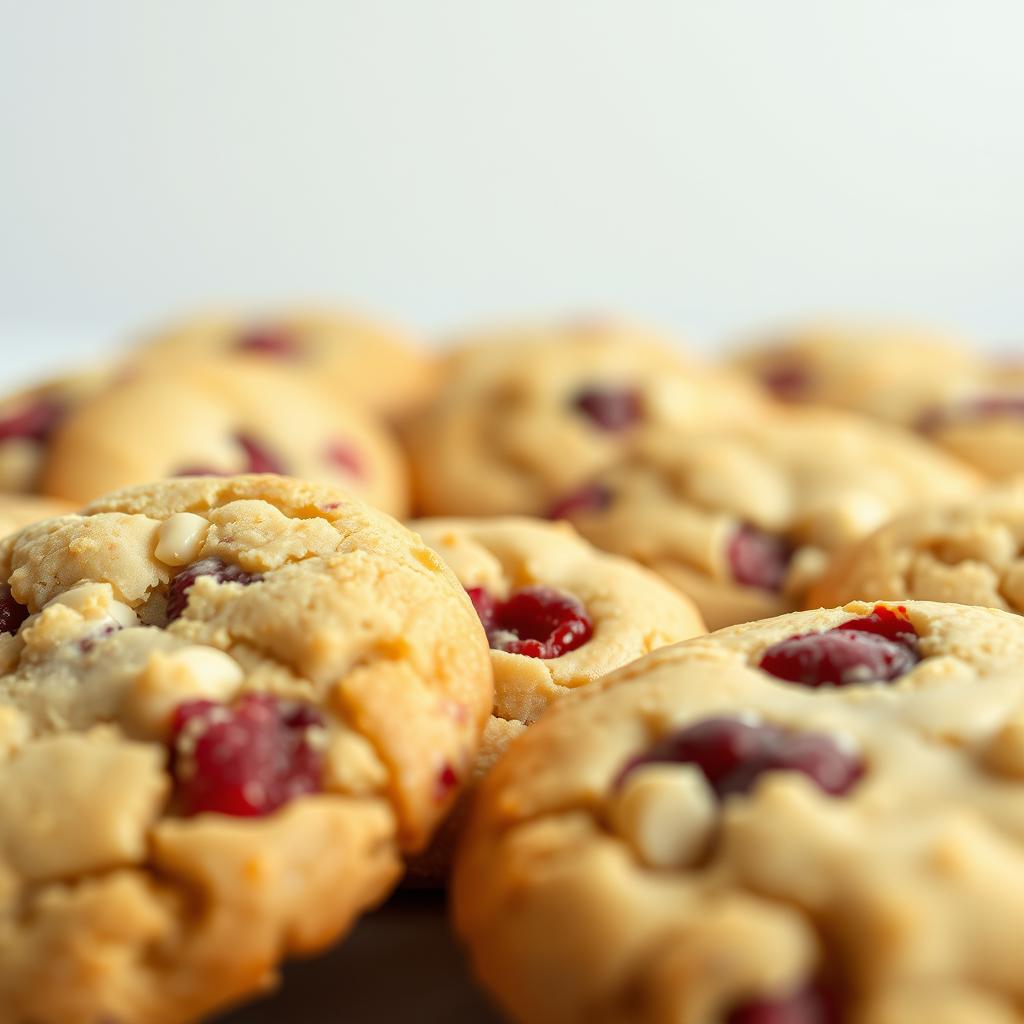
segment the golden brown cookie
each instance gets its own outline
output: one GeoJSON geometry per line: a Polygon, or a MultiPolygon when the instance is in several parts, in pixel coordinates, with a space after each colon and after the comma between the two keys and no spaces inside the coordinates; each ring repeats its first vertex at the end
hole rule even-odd
{"type": "Polygon", "coordinates": [[[434,361],[407,333],[391,324],[348,311],[308,310],[283,311],[248,317],[235,313],[208,313],[163,329],[133,355],[134,361],[159,366],[179,364],[188,367],[222,358],[234,364],[260,365],[322,387],[332,396],[388,416],[402,416],[417,407],[431,392],[435,383],[434,361]]]}
{"type": "MultiPolygon", "coordinates": [[[[705,632],[700,616],[690,601],[652,573],[627,560],[600,552],[581,539],[567,524],[554,524],[525,518],[506,517],[474,520],[437,519],[416,521],[410,525],[446,561],[469,592],[488,634],[495,681],[495,704],[482,741],[474,777],[481,778],[516,735],[532,724],[551,703],[654,649],[705,632]]],[[[427,859],[417,864],[419,875],[435,879],[445,875],[458,822],[448,823],[427,859]]]]}
{"type": "Polygon", "coordinates": [[[836,555],[825,573],[806,598],[809,605],[833,605],[856,599],[903,599],[943,601],[999,608],[1024,614],[1024,560],[1020,557],[1024,539],[1024,482],[983,492],[963,501],[927,505],[894,519],[836,555]]]}
{"type": "Polygon", "coordinates": [[[407,485],[400,453],[390,438],[360,410],[328,400],[301,380],[283,377],[261,366],[216,362],[187,369],[153,368],[124,377],[78,407],[60,425],[51,438],[42,478],[45,493],[80,502],[121,487],[171,476],[269,472],[339,484],[395,515],[407,511],[407,485]]]}
{"type": "Polygon", "coordinates": [[[761,384],[771,394],[782,401],[825,405],[848,409],[912,427],[926,410],[968,393],[973,384],[988,374],[986,362],[972,350],[972,343],[952,336],[907,325],[825,321],[799,326],[766,343],[751,345],[734,358],[732,365],[761,384]]]}
{"type": "Polygon", "coordinates": [[[182,1023],[267,987],[283,957],[320,948],[343,934],[362,911],[382,900],[401,874],[401,854],[424,846],[470,771],[493,698],[487,643],[469,598],[442,561],[415,536],[386,515],[334,488],[267,475],[170,481],[99,499],[82,513],[29,526],[1,543],[0,666],[0,1019],[13,1024],[182,1023]]]}
{"type": "Polygon", "coordinates": [[[468,337],[458,341],[445,362],[443,387],[429,408],[411,424],[407,433],[417,508],[425,515],[545,514],[553,501],[594,473],[619,460],[645,424],[699,425],[742,418],[764,403],[755,390],[742,381],[699,366],[672,349],[671,343],[647,330],[623,322],[598,320],[530,325],[468,337]]]}
{"type": "Polygon", "coordinates": [[[790,615],[661,649],[552,709],[510,749],[482,784],[454,874],[454,913],[478,974],[512,1019],[537,1024],[684,1022],[688,1024],[838,1024],[1012,1024],[1024,995],[1017,952],[1024,906],[1013,878],[1024,871],[1024,692],[1019,666],[1024,649],[1024,621],[996,610],[922,604],[901,611],[867,605],[790,615]],[[871,653],[846,687],[784,684],[758,666],[787,635],[806,644],[808,630],[819,640],[818,665],[859,647],[871,653]],[[914,650],[917,661],[887,685],[877,676],[885,647],[914,650]]]}
{"type": "Polygon", "coordinates": [[[654,431],[639,440],[629,460],[597,476],[558,503],[555,510],[597,546],[633,558],[654,569],[694,599],[710,628],[772,615],[803,606],[808,589],[824,571],[829,554],[917,503],[962,497],[976,491],[980,481],[971,470],[896,427],[829,410],[787,410],[737,425],[703,432],[654,431]]]}

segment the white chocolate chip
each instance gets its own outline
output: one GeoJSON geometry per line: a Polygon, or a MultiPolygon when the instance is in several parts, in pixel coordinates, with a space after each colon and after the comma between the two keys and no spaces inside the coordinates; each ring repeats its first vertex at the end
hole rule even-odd
{"type": "Polygon", "coordinates": [[[244,673],[240,665],[228,654],[215,648],[201,645],[190,645],[170,651],[154,652],[125,695],[122,713],[130,733],[145,738],[165,736],[175,708],[184,701],[196,699],[223,701],[233,696],[244,680],[244,673]]]}
{"type": "Polygon", "coordinates": [[[627,778],[616,798],[611,811],[612,824],[645,863],[656,868],[683,867],[693,863],[705,849],[717,816],[715,797],[699,769],[692,765],[654,764],[635,768],[627,778]]]}
{"type": "Polygon", "coordinates": [[[114,622],[117,626],[126,628],[139,625],[138,616],[129,605],[114,598],[112,587],[106,583],[82,582],[59,594],[48,603],[45,607],[62,606],[69,608],[86,620],[108,619],[114,622]]]}
{"type": "Polygon", "coordinates": [[[209,526],[209,521],[196,513],[182,512],[171,516],[158,528],[155,555],[163,563],[173,566],[185,565],[195,561],[205,542],[209,526]]]}
{"type": "Polygon", "coordinates": [[[107,608],[108,614],[119,626],[126,628],[139,625],[139,620],[134,610],[126,604],[116,600],[110,602],[107,608]]]}

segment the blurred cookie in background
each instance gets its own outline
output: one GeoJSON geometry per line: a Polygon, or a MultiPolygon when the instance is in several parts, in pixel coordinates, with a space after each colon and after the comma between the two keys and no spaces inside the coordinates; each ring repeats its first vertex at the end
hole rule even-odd
{"type": "MultiPolygon", "coordinates": [[[[518,517],[470,519],[423,519],[409,525],[443,558],[470,595],[489,639],[495,682],[495,705],[484,734],[473,778],[480,779],[511,742],[551,704],[617,668],[657,648],[704,633],[704,624],[693,603],[655,574],[629,560],[602,552],[583,540],[570,526],[518,517]]],[[[413,867],[419,879],[444,880],[462,817],[457,813],[442,829],[432,848],[413,867]]]]}
{"type": "Polygon", "coordinates": [[[400,417],[417,407],[431,392],[435,382],[434,360],[405,331],[386,322],[352,312],[298,309],[248,317],[235,313],[205,313],[155,332],[129,359],[143,365],[182,365],[188,367],[220,357],[239,364],[255,364],[298,375],[323,387],[331,394],[390,418],[400,417]]]}
{"type": "Polygon", "coordinates": [[[75,505],[71,502],[41,496],[0,493],[0,538],[39,520],[60,516],[75,510],[75,505]]]}
{"type": "Polygon", "coordinates": [[[783,410],[752,422],[696,433],[655,429],[640,439],[630,458],[563,496],[552,509],[554,517],[567,519],[596,546],[633,558],[654,569],[694,599],[711,629],[802,608],[808,591],[826,569],[830,554],[919,502],[955,499],[978,491],[982,480],[973,470],[899,428],[831,410],[783,410]]]}
{"type": "Polygon", "coordinates": [[[406,433],[414,480],[415,505],[422,515],[545,514],[554,499],[621,458],[643,427],[654,423],[705,427],[710,423],[742,419],[765,403],[758,391],[747,382],[693,362],[664,337],[627,321],[597,319],[527,324],[457,338],[443,363],[443,385],[429,407],[410,424],[406,433]]]}
{"type": "Polygon", "coordinates": [[[985,378],[989,369],[971,341],[914,326],[893,324],[823,321],[795,327],[760,343],[751,344],[734,357],[730,365],[752,378],[775,398],[783,402],[826,405],[850,410],[913,427],[926,410],[970,393],[973,384],[985,378]]]}
{"type": "Polygon", "coordinates": [[[407,512],[407,481],[400,451],[384,430],[359,409],[329,398],[300,378],[285,377],[261,365],[216,361],[206,364],[201,361],[189,368],[174,366],[141,368],[115,382],[70,413],[51,436],[41,483],[46,493],[79,503],[125,486],[178,476],[272,473],[337,484],[395,516],[407,512]]]}
{"type": "Polygon", "coordinates": [[[107,369],[83,372],[42,382],[0,399],[0,492],[35,493],[40,489],[42,469],[53,433],[70,412],[106,384],[110,375],[107,369]]]}
{"type": "Polygon", "coordinates": [[[856,599],[903,599],[952,602],[1024,612],[1024,479],[986,491],[965,500],[929,504],[895,518],[836,555],[828,569],[807,596],[809,605],[833,605],[856,599]]]}

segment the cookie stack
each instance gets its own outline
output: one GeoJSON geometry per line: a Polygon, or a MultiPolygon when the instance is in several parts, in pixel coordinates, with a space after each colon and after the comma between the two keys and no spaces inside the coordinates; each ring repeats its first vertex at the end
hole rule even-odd
{"type": "Polygon", "coordinates": [[[26,390],[0,403],[0,1020],[14,1024],[184,1024],[262,992],[285,959],[331,945],[402,882],[451,890],[453,920],[479,979],[510,1019],[526,1022],[684,1022],[688,1024],[1006,1024],[1023,1019],[1014,882],[1024,865],[1024,481],[1024,391],[1015,372],[946,337],[903,329],[812,324],[711,367],[656,332],[626,320],[600,319],[528,324],[462,335],[432,358],[396,329],[354,314],[319,311],[262,316],[205,315],[148,337],[114,365],[26,390]]]}

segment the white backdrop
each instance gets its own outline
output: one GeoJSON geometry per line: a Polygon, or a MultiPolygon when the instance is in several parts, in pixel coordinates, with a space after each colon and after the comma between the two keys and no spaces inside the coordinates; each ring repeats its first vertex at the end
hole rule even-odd
{"type": "Polygon", "coordinates": [[[813,310],[903,314],[950,325],[996,345],[1024,339],[1024,127],[1024,5],[1018,0],[281,0],[0,0],[0,334],[8,369],[46,360],[55,345],[89,352],[131,324],[211,299],[267,300],[297,296],[350,298],[431,331],[504,312],[619,307],[711,344],[753,325],[813,310]]]}

